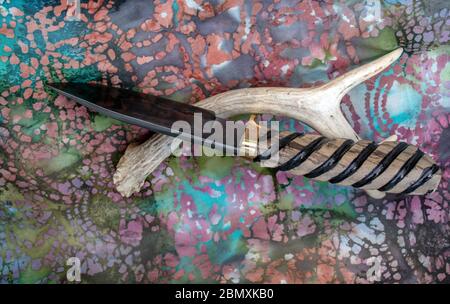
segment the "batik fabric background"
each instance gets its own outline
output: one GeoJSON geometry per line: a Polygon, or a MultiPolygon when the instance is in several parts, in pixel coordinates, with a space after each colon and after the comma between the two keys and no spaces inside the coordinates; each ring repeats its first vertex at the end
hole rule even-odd
{"type": "MultiPolygon", "coordinates": [[[[287,283],[370,283],[377,282],[425,283],[450,282],[450,241],[449,236],[450,116],[449,1],[377,0],[355,1],[213,1],[191,0],[143,1],[81,1],[80,16],[68,8],[68,1],[20,0],[0,0],[0,283],[37,283],[66,282],[66,261],[71,256],[81,260],[82,283],[107,282],[142,283],[154,282],[287,283]],[[255,86],[307,87],[323,83],[357,66],[381,56],[399,46],[406,50],[401,58],[387,70],[352,90],[344,99],[342,108],[348,120],[361,137],[378,141],[395,134],[403,141],[419,146],[433,157],[443,170],[443,179],[437,191],[427,196],[393,197],[376,200],[357,190],[319,182],[281,172],[276,174],[243,160],[224,157],[169,158],[149,177],[140,193],[124,199],[115,189],[112,180],[116,163],[129,143],[149,138],[148,131],[94,113],[44,87],[45,82],[90,81],[133,89],[190,103],[227,90],[255,86]]],[[[280,117],[283,129],[300,130],[308,128],[298,122],[280,117]]]]}

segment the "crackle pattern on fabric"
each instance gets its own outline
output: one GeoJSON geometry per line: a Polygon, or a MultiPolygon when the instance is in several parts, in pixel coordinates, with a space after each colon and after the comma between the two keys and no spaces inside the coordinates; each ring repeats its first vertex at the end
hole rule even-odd
{"type": "MultiPolygon", "coordinates": [[[[82,282],[265,282],[269,283],[346,282],[450,282],[449,195],[450,157],[450,81],[449,12],[448,1],[377,0],[357,1],[228,1],[171,0],[81,1],[80,20],[68,20],[69,1],[19,0],[0,0],[0,282],[66,282],[66,259],[75,256],[82,261],[82,282]],[[112,181],[115,165],[129,142],[148,138],[148,131],[94,113],[46,89],[44,81],[94,81],[125,87],[190,103],[230,89],[253,86],[279,86],[306,87],[328,81],[358,65],[384,54],[401,44],[408,51],[391,68],[354,89],[344,99],[342,107],[349,121],[361,137],[378,141],[395,133],[403,141],[419,146],[433,157],[443,170],[443,179],[437,191],[425,197],[371,199],[362,192],[280,172],[276,175],[243,160],[226,157],[169,158],[147,180],[142,191],[126,200],[114,188],[112,181]]],[[[283,118],[283,128],[300,131],[306,128],[298,122],[283,118]]]]}

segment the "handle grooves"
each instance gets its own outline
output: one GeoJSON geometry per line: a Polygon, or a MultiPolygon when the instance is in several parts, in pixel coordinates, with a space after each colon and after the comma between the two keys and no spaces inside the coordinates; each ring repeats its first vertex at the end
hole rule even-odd
{"type": "MultiPolygon", "coordinates": [[[[366,190],[378,190],[391,193],[412,194],[424,194],[434,191],[437,187],[441,178],[441,171],[431,158],[416,147],[403,142],[385,142],[378,144],[364,140],[357,141],[341,139],[329,139],[319,135],[298,133],[291,133],[286,136],[280,137],[279,146],[279,166],[275,169],[283,171],[289,171],[295,174],[322,181],[328,181],[335,184],[347,185],[366,190]]],[[[266,160],[271,157],[271,147],[253,159],[257,161],[266,160]]]]}

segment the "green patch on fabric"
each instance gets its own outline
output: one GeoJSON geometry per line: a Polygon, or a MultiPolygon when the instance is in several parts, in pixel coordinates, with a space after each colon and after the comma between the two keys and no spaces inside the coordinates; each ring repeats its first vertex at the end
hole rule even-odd
{"type": "MultiPolygon", "coordinates": [[[[53,237],[49,237],[51,238],[46,238],[44,242],[39,246],[34,243],[33,242],[33,247],[29,249],[24,246],[20,247],[22,251],[23,251],[29,256],[33,259],[41,258],[48,254],[52,248],[54,241],[55,243],[55,238],[53,237]]],[[[28,240],[27,237],[32,237],[33,235],[22,234],[23,239],[24,240],[28,240]]],[[[17,237],[17,233],[19,229],[15,229],[14,233],[17,237]]],[[[48,231],[49,227],[48,227],[41,231],[41,232],[48,231]]],[[[43,239],[41,234],[39,234],[39,239],[43,239]]]]}
{"type": "MultiPolygon", "coordinates": [[[[286,255],[303,250],[306,248],[311,248],[317,246],[319,238],[320,233],[314,233],[306,235],[299,238],[296,238],[295,241],[286,242],[275,242],[271,245],[269,253],[271,259],[274,260],[283,259],[284,261],[286,255]]],[[[293,236],[297,233],[294,229],[286,233],[292,233],[293,236]]],[[[313,265],[310,266],[313,267],[313,265]]]]}
{"type": "Polygon", "coordinates": [[[154,209],[156,213],[162,214],[166,216],[172,211],[176,210],[174,203],[174,199],[177,194],[176,194],[172,188],[167,189],[167,188],[162,191],[159,191],[155,193],[155,198],[154,209]]]}
{"type": "Polygon", "coordinates": [[[0,201],[4,202],[5,201],[10,201],[14,202],[17,201],[24,200],[24,197],[15,186],[11,184],[7,184],[6,186],[1,188],[0,193],[0,201]]]}
{"type": "MultiPolygon", "coordinates": [[[[84,82],[94,81],[99,79],[100,77],[101,79],[101,74],[96,67],[97,66],[88,66],[86,67],[77,69],[71,68],[63,69],[61,70],[64,77],[68,81],[80,81],[80,79],[84,82]]],[[[55,79],[55,81],[60,81],[56,79],[55,79]]]]}
{"type": "MultiPolygon", "coordinates": [[[[12,117],[17,116],[21,116],[25,113],[26,109],[26,107],[18,105],[14,106],[10,106],[11,111],[10,112],[10,116],[12,117]]],[[[16,124],[23,126],[27,126],[26,119],[22,119],[16,124]],[[24,121],[24,123],[21,122],[24,121]]]]}
{"type": "Polygon", "coordinates": [[[75,164],[81,160],[81,156],[78,151],[72,148],[67,149],[67,150],[60,152],[60,154],[47,162],[44,166],[44,172],[47,174],[52,174],[56,172],[59,172],[65,169],[70,167],[75,164]]]}
{"type": "Polygon", "coordinates": [[[294,209],[294,197],[292,193],[288,193],[284,194],[281,194],[281,196],[279,199],[272,202],[268,204],[262,205],[261,204],[260,209],[261,213],[265,216],[268,216],[276,213],[279,211],[289,211],[294,209]]]}
{"type": "Polygon", "coordinates": [[[245,255],[248,251],[247,245],[240,230],[236,230],[229,235],[226,240],[220,240],[216,242],[212,240],[206,243],[208,255],[212,263],[222,265],[232,261],[238,261],[244,259],[245,255]]]}
{"type": "Polygon", "coordinates": [[[38,135],[35,134],[35,130],[39,129],[41,126],[47,122],[49,115],[49,113],[39,112],[34,112],[32,118],[28,119],[22,119],[16,124],[23,126],[21,130],[23,133],[33,138],[33,142],[37,142],[42,137],[42,133],[38,133],[40,134],[38,135]]]}
{"type": "Polygon", "coordinates": [[[313,69],[317,69],[319,67],[324,65],[325,63],[325,58],[323,61],[319,59],[315,58],[314,58],[311,63],[312,64],[308,65],[308,68],[313,69]]]}
{"type": "Polygon", "coordinates": [[[228,120],[238,121],[240,120],[245,122],[249,120],[252,114],[247,114],[243,113],[245,114],[240,114],[232,116],[233,117],[228,118],[228,120]]]}
{"type": "Polygon", "coordinates": [[[204,176],[207,176],[216,180],[219,180],[229,175],[230,175],[234,162],[234,157],[213,157],[201,156],[203,157],[198,157],[197,162],[199,164],[200,174],[204,176]]]}
{"type": "Polygon", "coordinates": [[[91,202],[88,206],[88,212],[91,218],[95,225],[102,229],[108,229],[113,231],[117,231],[119,226],[120,216],[120,208],[113,202],[108,198],[104,196],[100,195],[96,195],[91,198],[91,202]]]}
{"type": "Polygon", "coordinates": [[[143,199],[137,202],[137,205],[141,211],[141,214],[144,215],[149,214],[151,215],[156,214],[155,205],[155,200],[154,196],[150,196],[150,197],[143,198],[143,199]]]}
{"type": "Polygon", "coordinates": [[[32,243],[35,243],[38,238],[43,232],[47,231],[47,228],[44,226],[38,229],[32,226],[28,226],[30,227],[16,227],[14,230],[14,234],[17,240],[21,243],[25,242],[23,241],[28,241],[32,243]]]}
{"type": "MultiPolygon", "coordinates": [[[[115,264],[110,268],[108,268],[104,271],[97,273],[93,275],[84,275],[82,274],[81,278],[82,284],[113,284],[119,281],[123,282],[125,284],[131,284],[136,283],[135,276],[127,276],[127,280],[122,280],[123,275],[119,271],[119,266],[115,264]]],[[[65,271],[68,271],[70,266],[66,266],[65,271]]]]}
{"type": "Polygon", "coordinates": [[[315,205],[306,207],[301,205],[300,210],[303,212],[310,212],[316,219],[320,218],[321,220],[323,217],[323,213],[327,212],[331,213],[331,217],[334,219],[344,220],[356,220],[357,214],[349,201],[348,201],[338,205],[327,206],[326,204],[315,205]]]}
{"type": "Polygon", "coordinates": [[[147,260],[151,261],[158,256],[170,252],[176,255],[176,250],[174,241],[172,236],[165,230],[161,230],[157,232],[149,232],[144,234],[140,243],[139,248],[140,246],[141,257],[147,260]]]}
{"type": "Polygon", "coordinates": [[[275,203],[269,203],[271,204],[262,205],[260,208],[261,213],[265,216],[275,213],[277,211],[277,207],[275,203]]]}
{"type": "MultiPolygon", "coordinates": [[[[26,210],[18,208],[16,202],[24,200],[24,197],[14,186],[8,185],[0,192],[0,201],[5,202],[11,202],[8,204],[4,204],[0,205],[3,214],[9,218],[14,220],[6,222],[6,227],[5,232],[9,235],[6,239],[6,248],[20,247],[22,251],[32,258],[40,258],[46,255],[51,250],[56,237],[42,238],[52,226],[49,224],[42,225],[36,221],[26,221],[25,216],[26,210]],[[28,242],[34,245],[30,248],[23,245],[28,242]],[[38,241],[45,238],[43,243],[38,241]]],[[[63,239],[72,246],[79,246],[73,232],[74,228],[70,225],[64,217],[62,211],[65,207],[47,200],[40,203],[35,203],[34,207],[38,207],[43,210],[52,212],[52,216],[48,223],[59,223],[63,225],[67,234],[63,239]]],[[[62,239],[61,235],[58,239],[62,239]]]]}
{"type": "Polygon", "coordinates": [[[97,132],[101,132],[107,129],[113,125],[119,125],[123,124],[123,123],[113,118],[102,115],[96,115],[94,119],[94,121],[92,125],[93,129],[97,132]]]}
{"type": "MultiPolygon", "coordinates": [[[[168,163],[168,167],[170,167],[174,173],[175,174],[169,178],[173,179],[174,177],[187,178],[191,176],[195,178],[196,176],[193,169],[191,169],[181,168],[179,161],[179,158],[175,157],[170,157],[168,163]]],[[[191,161],[192,161],[196,160],[192,158],[191,161]]]]}
{"type": "Polygon", "coordinates": [[[383,55],[390,51],[395,50],[398,46],[398,42],[393,29],[387,27],[379,31],[379,36],[367,38],[354,38],[354,45],[357,46],[356,48],[359,58],[369,58],[378,57],[383,55]]]}
{"type": "Polygon", "coordinates": [[[77,234],[79,227],[75,226],[75,227],[67,220],[61,212],[55,212],[54,215],[58,222],[62,224],[67,234],[67,235],[64,239],[69,245],[74,247],[76,248],[80,248],[82,247],[80,243],[79,244],[79,239],[76,234],[77,234]]]}
{"type": "Polygon", "coordinates": [[[331,204],[325,203],[315,204],[311,206],[306,206],[294,207],[294,197],[292,193],[288,193],[282,195],[278,200],[260,207],[261,213],[266,217],[277,213],[280,211],[287,211],[300,210],[301,212],[305,212],[310,213],[317,223],[323,222],[323,216],[325,212],[331,213],[333,220],[340,222],[343,220],[356,220],[357,214],[349,201],[347,201],[341,204],[331,204]]]}
{"type": "Polygon", "coordinates": [[[294,197],[291,192],[287,194],[282,196],[279,200],[277,206],[279,210],[291,210],[293,209],[294,197]]]}
{"type": "MultiPolygon", "coordinates": [[[[4,62],[0,60],[0,77],[4,78],[3,77],[8,73],[9,64],[9,61],[5,62],[4,62]]],[[[0,89],[3,91],[4,90],[3,86],[0,85],[0,89]]],[[[0,49],[0,57],[1,55],[1,47],[0,49]]],[[[0,45],[3,45],[1,42],[0,45]]],[[[1,34],[0,36],[1,38],[1,34]]]]}
{"type": "Polygon", "coordinates": [[[259,174],[264,175],[272,175],[272,176],[276,174],[275,170],[271,168],[261,166],[260,163],[250,162],[243,164],[248,166],[259,174]]]}
{"type": "Polygon", "coordinates": [[[47,267],[42,267],[38,270],[34,270],[31,268],[31,264],[22,272],[21,273],[19,279],[19,283],[24,284],[38,283],[39,282],[43,279],[44,279],[50,274],[51,270],[51,268],[47,267]]]}
{"type": "Polygon", "coordinates": [[[339,215],[353,220],[356,219],[357,215],[356,211],[354,209],[352,204],[348,201],[347,201],[342,204],[338,206],[332,208],[333,212],[334,212],[339,215]]]}
{"type": "Polygon", "coordinates": [[[23,219],[23,215],[20,212],[15,215],[15,219],[14,223],[8,223],[5,230],[7,235],[6,242],[7,248],[13,248],[18,247],[25,253],[32,258],[38,258],[42,257],[49,252],[52,246],[54,241],[53,236],[47,239],[43,242],[38,245],[36,244],[37,240],[41,238],[44,233],[48,231],[48,226],[44,226],[39,228],[32,224],[22,225],[15,222],[19,222],[23,219]],[[34,245],[31,249],[23,245],[26,241],[34,245]]]}

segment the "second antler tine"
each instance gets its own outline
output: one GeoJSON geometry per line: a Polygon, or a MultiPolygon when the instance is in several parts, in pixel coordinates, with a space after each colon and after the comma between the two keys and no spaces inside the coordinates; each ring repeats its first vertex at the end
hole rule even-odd
{"type": "Polygon", "coordinates": [[[385,69],[392,65],[392,63],[399,59],[403,52],[403,48],[398,48],[368,63],[355,68],[348,72],[338,77],[324,85],[324,88],[335,90],[339,95],[340,93],[340,99],[352,89],[363,82],[378,74],[385,69]]]}

